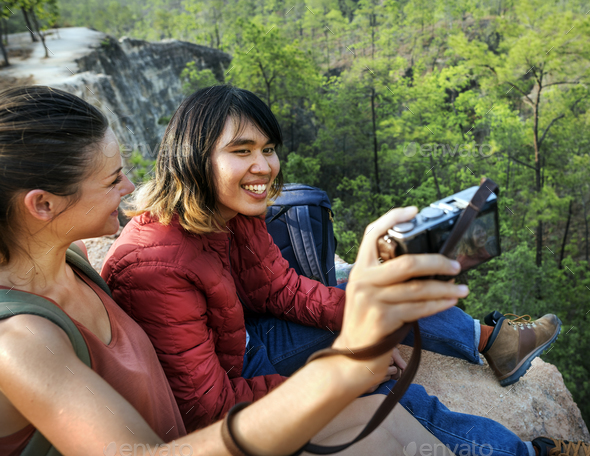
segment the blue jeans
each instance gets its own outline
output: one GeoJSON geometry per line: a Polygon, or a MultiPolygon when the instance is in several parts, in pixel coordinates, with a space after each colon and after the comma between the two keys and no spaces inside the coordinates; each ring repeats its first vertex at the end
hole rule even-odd
{"type": "MultiPolygon", "coordinates": [[[[452,412],[434,396],[429,396],[421,385],[412,384],[399,402],[444,444],[457,454],[488,455],[529,455],[529,447],[513,433],[495,421],[482,417],[452,412]]],[[[337,335],[324,330],[281,320],[268,316],[259,316],[246,318],[246,326],[250,339],[246,349],[242,374],[244,378],[274,374],[289,376],[305,364],[306,359],[316,351],[330,346],[337,335]]],[[[459,309],[453,308],[446,311],[434,316],[419,321],[424,348],[441,354],[459,357],[474,362],[478,362],[477,345],[474,341],[475,325],[473,319],[459,309]],[[436,329],[446,337],[431,331],[436,329]]],[[[391,380],[380,385],[373,394],[387,394],[396,382],[391,380]]],[[[410,335],[407,339],[411,343],[414,337],[410,335]]]]}
{"type": "MultiPolygon", "coordinates": [[[[453,307],[445,311],[419,320],[419,325],[423,349],[444,355],[463,359],[475,364],[484,364],[479,355],[478,347],[481,331],[479,320],[475,320],[459,308],[453,307]]],[[[413,328],[401,343],[413,347],[414,335],[413,328]]],[[[345,290],[347,283],[343,283],[337,287],[345,290]]]]}

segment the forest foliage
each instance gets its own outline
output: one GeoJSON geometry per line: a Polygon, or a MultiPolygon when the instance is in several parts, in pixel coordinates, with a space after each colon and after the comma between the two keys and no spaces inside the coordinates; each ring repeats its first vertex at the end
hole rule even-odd
{"type": "MultiPolygon", "coordinates": [[[[590,11],[587,2],[576,0],[310,0],[293,2],[272,0],[59,0],[62,24],[91,26],[116,36],[126,35],[149,40],[173,38],[210,46],[230,53],[234,58],[224,81],[253,91],[269,104],[282,124],[285,142],[280,154],[287,179],[325,188],[333,201],[339,255],[352,263],[365,225],[394,206],[415,205],[421,207],[479,182],[484,175],[500,184],[501,256],[460,278],[470,286],[471,294],[460,305],[477,319],[494,310],[537,317],[549,312],[557,314],[564,324],[561,337],[544,359],[557,365],[585,418],[590,423],[590,359],[583,354],[589,345],[590,279],[589,234],[590,200],[590,92],[590,11]]],[[[186,92],[211,84],[214,76],[191,64],[182,75],[186,92]]]]}

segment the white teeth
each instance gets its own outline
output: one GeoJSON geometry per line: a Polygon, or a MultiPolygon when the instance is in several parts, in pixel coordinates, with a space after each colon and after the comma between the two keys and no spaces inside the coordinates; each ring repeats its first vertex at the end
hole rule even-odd
{"type": "Polygon", "coordinates": [[[266,189],[266,185],[262,184],[257,184],[259,185],[243,185],[242,188],[251,191],[255,193],[262,194],[266,189]]]}

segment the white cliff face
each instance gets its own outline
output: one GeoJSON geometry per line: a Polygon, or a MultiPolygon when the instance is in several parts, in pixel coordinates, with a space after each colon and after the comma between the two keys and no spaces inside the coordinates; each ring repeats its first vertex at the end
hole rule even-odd
{"type": "Polygon", "coordinates": [[[44,52],[41,43],[31,43],[28,34],[10,35],[8,49],[24,51],[27,58],[11,58],[11,67],[0,69],[0,83],[23,83],[47,85],[65,90],[79,96],[101,109],[107,117],[120,142],[123,156],[129,156],[133,150],[139,150],[144,157],[155,157],[156,149],[166,125],[159,125],[158,120],[165,116],[171,116],[182,101],[180,74],[188,62],[196,61],[198,69],[211,69],[220,82],[232,58],[228,54],[202,46],[175,40],[149,42],[127,38],[117,40],[100,32],[85,28],[75,27],[53,31],[46,37],[51,58],[43,58],[44,52]]]}
{"type": "Polygon", "coordinates": [[[29,32],[8,35],[7,51],[21,56],[10,58],[11,66],[0,69],[0,77],[11,78],[24,82],[27,78],[29,83],[53,86],[82,71],[78,66],[76,60],[92,51],[92,49],[99,47],[101,42],[106,36],[105,34],[91,29],[79,27],[57,29],[48,31],[46,39],[50,57],[46,59],[42,43],[38,42],[32,44],[29,32]]]}

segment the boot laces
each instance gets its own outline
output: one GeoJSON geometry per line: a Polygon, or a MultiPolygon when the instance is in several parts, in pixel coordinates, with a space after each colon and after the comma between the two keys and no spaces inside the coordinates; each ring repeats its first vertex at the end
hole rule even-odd
{"type": "Polygon", "coordinates": [[[590,456],[590,445],[585,443],[581,441],[575,442],[570,442],[566,440],[561,440],[551,439],[556,447],[549,450],[549,456],[590,456]]]}
{"type": "Polygon", "coordinates": [[[535,323],[533,321],[531,316],[527,314],[525,315],[520,316],[515,314],[509,313],[504,315],[507,319],[508,320],[508,324],[512,326],[516,325],[521,326],[525,326],[529,327],[531,326],[535,326],[535,323]],[[514,318],[507,318],[510,317],[516,317],[514,318]]]}

